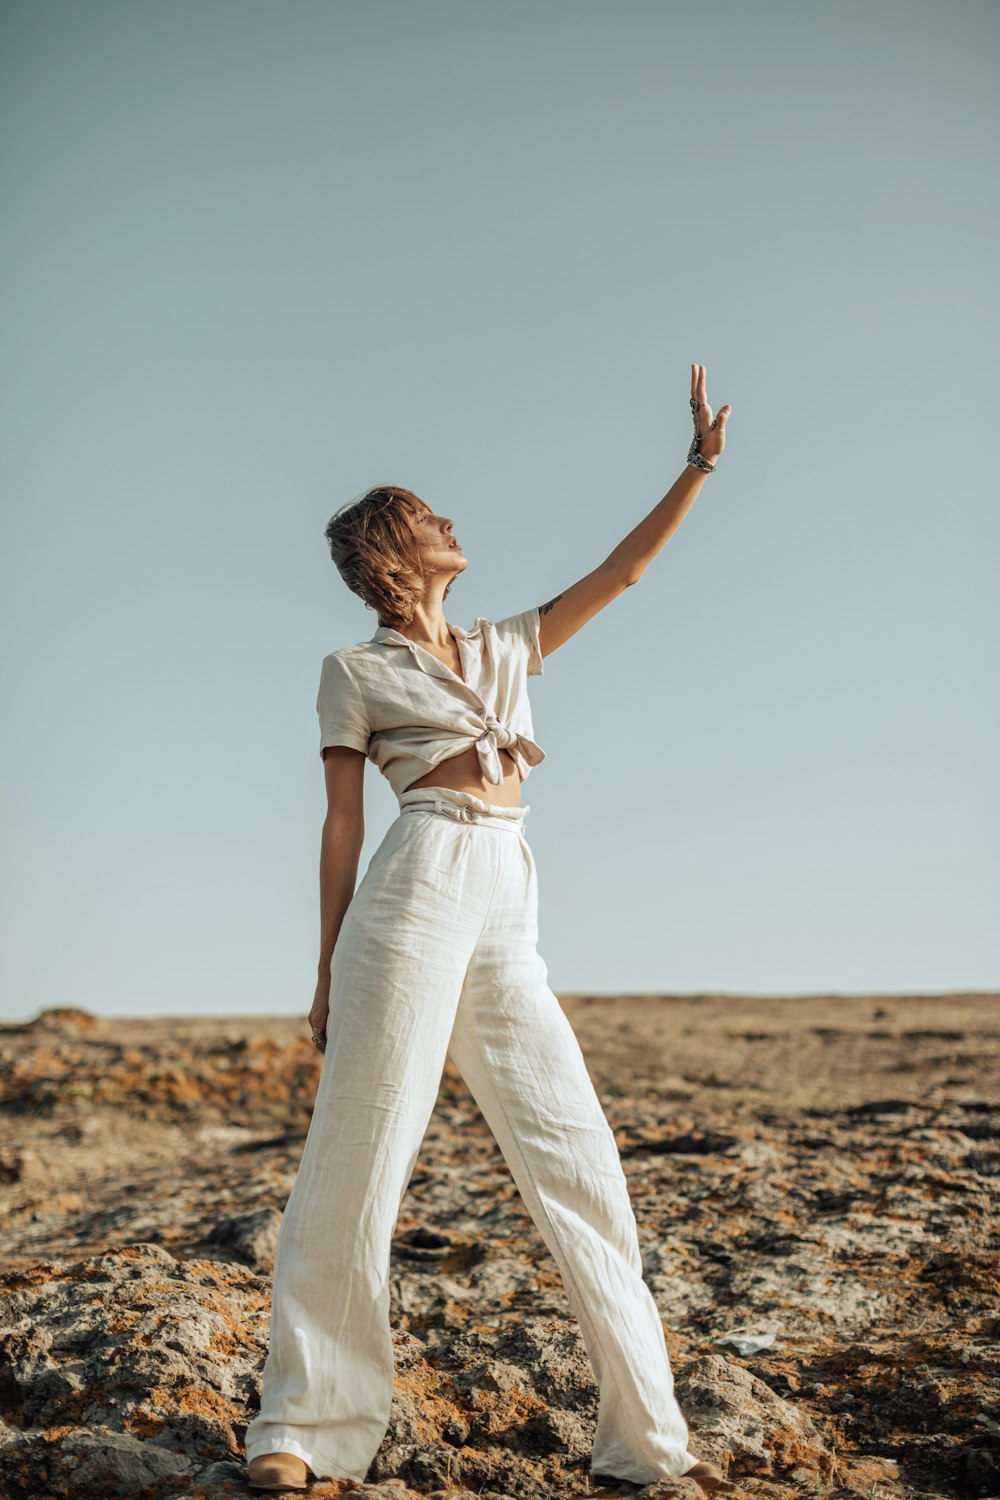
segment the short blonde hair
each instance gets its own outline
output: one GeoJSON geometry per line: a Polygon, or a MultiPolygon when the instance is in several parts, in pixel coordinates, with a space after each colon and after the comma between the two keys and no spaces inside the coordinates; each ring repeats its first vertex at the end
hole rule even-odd
{"type": "MultiPolygon", "coordinates": [[[[430,507],[414,493],[400,486],[376,486],[335,513],[324,530],[335,565],[348,588],[376,612],[380,625],[409,624],[427,585],[415,551],[408,517],[414,517],[430,507]]],[[[449,593],[454,578],[447,585],[443,597],[449,593]]]]}

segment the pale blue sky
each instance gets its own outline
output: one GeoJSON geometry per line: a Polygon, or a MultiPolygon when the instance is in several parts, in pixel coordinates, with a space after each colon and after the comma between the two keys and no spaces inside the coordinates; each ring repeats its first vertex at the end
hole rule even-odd
{"type": "MultiPolygon", "coordinates": [[[[720,470],[642,580],[551,656],[530,687],[537,739],[548,755],[523,788],[540,882],[540,946],[556,991],[876,991],[995,987],[1000,979],[997,758],[996,286],[999,9],[992,3],[643,3],[326,0],[9,0],[3,10],[0,109],[4,235],[2,379],[4,810],[2,1010],[15,1019],[64,1003],[107,1014],[307,1011],[318,953],[318,855],[324,796],[314,703],[323,655],[371,635],[377,621],[336,575],[322,532],[333,510],[378,481],[407,485],[451,517],[471,565],[449,595],[447,617],[464,626],[540,604],[598,564],[673,484],[690,441],[689,364],[707,364],[710,400],[734,406],[720,470]]],[[[368,766],[366,863],[397,809],[390,787],[368,766]]]]}

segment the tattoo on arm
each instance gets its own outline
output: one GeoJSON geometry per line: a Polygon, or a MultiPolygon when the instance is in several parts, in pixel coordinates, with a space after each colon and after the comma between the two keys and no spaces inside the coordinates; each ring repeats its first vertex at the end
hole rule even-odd
{"type": "Polygon", "coordinates": [[[541,616],[548,612],[553,606],[562,596],[562,594],[556,596],[551,600],[539,607],[539,614],[541,616]]]}

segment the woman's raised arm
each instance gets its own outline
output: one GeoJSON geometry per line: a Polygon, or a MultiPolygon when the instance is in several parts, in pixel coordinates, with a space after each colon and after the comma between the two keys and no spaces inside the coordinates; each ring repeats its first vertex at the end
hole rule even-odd
{"type": "Polygon", "coordinates": [[[666,494],[643,520],[626,536],[599,567],[540,607],[539,642],[543,658],[559,647],[623,590],[636,582],[688,513],[725,445],[725,428],[732,409],[727,403],[714,418],[707,400],[705,366],[691,365],[691,408],[695,433],[684,469],[666,494]]]}

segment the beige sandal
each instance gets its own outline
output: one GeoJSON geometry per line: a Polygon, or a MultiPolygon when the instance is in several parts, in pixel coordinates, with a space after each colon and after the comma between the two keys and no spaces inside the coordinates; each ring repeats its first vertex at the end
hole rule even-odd
{"type": "Polygon", "coordinates": [[[694,1479],[707,1493],[732,1493],[736,1491],[737,1486],[727,1479],[716,1465],[706,1461],[700,1461],[691,1469],[685,1472],[681,1477],[694,1479]]]}
{"type": "Polygon", "coordinates": [[[279,1452],[278,1453],[259,1455],[249,1461],[247,1472],[247,1483],[251,1488],[270,1491],[291,1490],[305,1490],[308,1486],[310,1471],[304,1460],[295,1455],[279,1452]]]}
{"type": "MultiPolygon", "coordinates": [[[[690,1478],[700,1485],[706,1494],[729,1494],[738,1492],[738,1487],[726,1478],[717,1466],[707,1461],[700,1461],[694,1466],[679,1477],[690,1478]]],[[[592,1493],[599,1495],[602,1491],[609,1490],[619,1497],[622,1493],[621,1486],[624,1482],[631,1491],[643,1487],[634,1481],[623,1481],[610,1475],[591,1474],[592,1493]]]]}

